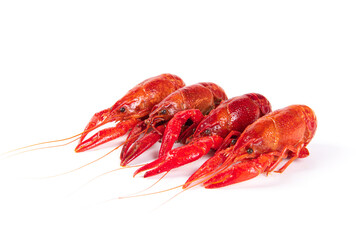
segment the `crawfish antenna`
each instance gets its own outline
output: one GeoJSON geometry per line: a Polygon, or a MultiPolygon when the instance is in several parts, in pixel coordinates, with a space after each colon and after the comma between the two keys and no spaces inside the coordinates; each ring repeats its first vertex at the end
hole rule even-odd
{"type": "MultiPolygon", "coordinates": [[[[20,151],[21,149],[25,149],[28,147],[24,147],[1,154],[0,156],[4,155],[8,155],[3,158],[8,158],[21,154],[28,152],[39,150],[52,148],[65,146],[70,144],[78,140],[80,137],[74,139],[69,142],[62,144],[61,144],[50,146],[41,147],[20,151]]],[[[35,144],[37,145],[32,145],[34,146],[39,145],[41,144],[35,144]]],[[[63,140],[58,140],[61,141],[63,140]]]]}
{"type": "Polygon", "coordinates": [[[65,172],[50,176],[44,177],[42,177],[43,179],[56,177],[68,174],[76,171],[81,169],[94,163],[97,162],[105,157],[116,150],[124,144],[120,144],[120,145],[116,147],[107,153],[100,157],[79,167],[65,172]]]}
{"type": "MultiPolygon", "coordinates": [[[[130,139],[128,139],[111,150],[102,156],[94,160],[83,165],[79,167],[62,173],[46,177],[42,177],[45,178],[51,178],[60,176],[68,174],[74,172],[92,164],[99,161],[100,160],[104,158],[113,152],[118,149],[122,146],[128,141],[132,139],[131,137],[130,139]]],[[[143,133],[143,131],[138,134],[132,137],[134,138],[143,133]]]]}
{"type": "Polygon", "coordinates": [[[24,153],[32,151],[50,148],[52,148],[64,146],[74,142],[79,139],[80,139],[82,135],[91,131],[95,129],[97,127],[92,127],[94,128],[90,128],[82,132],[67,138],[59,139],[48,141],[41,142],[25,146],[10,150],[6,152],[0,154],[0,156],[4,156],[6,155],[13,154],[9,156],[8,157],[24,153]],[[36,148],[30,149],[27,148],[37,147],[36,146],[54,143],[57,143],[67,141],[67,140],[71,140],[71,141],[67,143],[50,146],[36,148]],[[24,150],[24,149],[28,149],[28,150],[24,150]],[[25,151],[20,151],[23,150],[25,151]],[[19,153],[14,153],[17,152],[19,153]]]}
{"type": "Polygon", "coordinates": [[[15,155],[32,151],[43,149],[59,147],[67,145],[79,139],[80,138],[79,136],[83,133],[80,133],[73,136],[67,138],[56,140],[47,141],[29,145],[22,147],[17,148],[3,153],[1,154],[0,155],[1,156],[10,155],[8,154],[14,153],[13,155],[15,155]],[[44,147],[42,147],[31,149],[25,150],[23,149],[25,149],[41,145],[53,143],[66,141],[72,139],[74,138],[76,138],[68,143],[56,145],[44,147]],[[19,152],[18,151],[23,150],[25,151],[23,151],[19,152]],[[18,153],[16,153],[14,152],[18,152],[18,153]]]}
{"type": "Polygon", "coordinates": [[[126,166],[114,169],[101,174],[95,177],[94,177],[82,185],[75,191],[74,192],[74,193],[80,190],[92,182],[99,178],[114,172],[121,170],[143,166],[144,165],[134,165],[132,166],[126,166]]]}
{"type": "Polygon", "coordinates": [[[125,199],[129,198],[142,197],[152,195],[158,194],[174,190],[182,187],[184,185],[180,185],[170,188],[154,192],[147,193],[135,195],[124,196],[122,197],[117,197],[117,199],[125,199]]]}

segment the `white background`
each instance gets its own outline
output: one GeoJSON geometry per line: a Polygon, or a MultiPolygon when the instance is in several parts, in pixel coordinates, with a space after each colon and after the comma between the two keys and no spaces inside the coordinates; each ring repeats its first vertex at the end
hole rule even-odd
{"type": "MultiPolygon", "coordinates": [[[[73,173],[53,178],[39,179],[78,167],[105,154],[123,139],[100,149],[78,154],[74,153],[75,142],[68,146],[25,153],[0,160],[0,239],[7,239],[143,239],[151,237],[155,239],[182,239],[186,238],[219,239],[237,238],[242,239],[305,239],[325,238],[359,239],[359,213],[359,110],[358,89],[360,54],[360,9],[357,1],[179,1],[71,1],[0,1],[0,56],[1,102],[0,153],[25,145],[71,136],[82,131],[92,114],[110,106],[137,83],[147,78],[168,72],[180,76],[188,85],[202,81],[212,81],[222,86],[230,97],[254,91],[266,95],[275,110],[293,104],[305,104],[314,109],[318,118],[318,131],[309,146],[310,156],[296,161],[282,174],[273,174],[222,189],[210,190],[197,187],[183,193],[166,203],[178,190],[145,197],[106,201],[113,198],[128,195],[150,186],[157,178],[132,178],[133,169],[122,170],[99,178],[85,185],[92,178],[119,166],[119,150],[99,162],[73,173]]],[[[183,183],[200,163],[175,170],[148,192],[169,188],[183,183]]],[[[155,158],[157,145],[139,159],[139,163],[155,158]]]]}

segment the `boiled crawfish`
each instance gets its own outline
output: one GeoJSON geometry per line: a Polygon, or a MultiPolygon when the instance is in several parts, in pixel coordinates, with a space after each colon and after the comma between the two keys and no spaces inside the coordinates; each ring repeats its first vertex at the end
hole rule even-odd
{"type": "Polygon", "coordinates": [[[203,184],[205,188],[217,188],[226,186],[254,178],[262,173],[269,173],[275,170],[283,159],[288,158],[290,159],[279,169],[275,171],[281,173],[297,158],[303,158],[308,156],[309,152],[306,147],[314,136],[317,126],[317,120],[313,110],[304,105],[293,105],[270,113],[259,119],[245,129],[238,139],[235,145],[219,152],[213,157],[206,161],[187,181],[183,186],[185,189],[198,184],[203,184]]]}
{"type": "Polygon", "coordinates": [[[248,125],[252,123],[260,117],[271,111],[271,106],[268,100],[261,94],[252,93],[241,96],[235,97],[223,102],[215,109],[210,112],[205,118],[199,110],[192,109],[180,112],[175,115],[173,119],[169,122],[164,134],[162,145],[158,159],[145,165],[137,170],[135,174],[147,170],[144,177],[152,176],[163,172],[167,172],[174,168],[181,166],[194,161],[200,158],[206,154],[212,149],[216,150],[223,149],[230,145],[233,141],[234,137],[238,136],[248,125]],[[197,125],[196,129],[188,145],[174,149],[170,151],[175,141],[179,136],[182,125],[186,123],[188,119],[192,119],[197,125]]]}
{"type": "Polygon", "coordinates": [[[205,115],[218,106],[223,100],[227,100],[227,96],[222,88],[215,84],[210,82],[203,82],[193,85],[184,87],[172,93],[155,106],[147,119],[137,124],[129,134],[125,144],[122,149],[121,156],[121,166],[125,166],[150,147],[162,138],[162,136],[165,130],[165,125],[169,120],[173,118],[175,114],[181,111],[189,109],[195,109],[205,115]],[[146,133],[142,138],[138,139],[140,133],[145,131],[146,133]],[[150,131],[146,132],[149,127],[151,127],[150,131]]]}
{"type": "Polygon", "coordinates": [[[78,144],[75,150],[77,152],[85,151],[117,138],[125,134],[140,121],[148,117],[153,107],[170,94],[179,89],[185,86],[184,82],[176,75],[168,74],[164,74],[147,79],[137,85],[127,93],[111,107],[94,114],[81,136],[78,144]],[[104,129],[98,132],[88,139],[84,140],[89,132],[109,122],[117,122],[116,126],[104,129]]]}

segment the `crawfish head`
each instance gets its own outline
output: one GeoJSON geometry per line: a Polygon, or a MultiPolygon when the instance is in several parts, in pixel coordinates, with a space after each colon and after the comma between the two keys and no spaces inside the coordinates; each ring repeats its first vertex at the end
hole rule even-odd
{"type": "Polygon", "coordinates": [[[145,100],[141,90],[136,89],[131,91],[132,94],[129,93],[119,100],[111,107],[103,110],[95,114],[91,119],[81,136],[79,144],[75,151],[83,151],[93,147],[92,145],[99,140],[100,137],[105,138],[115,136],[112,138],[119,137],[114,135],[113,133],[121,129],[112,128],[112,132],[108,131],[106,133],[101,131],[94,135],[95,139],[92,140],[93,144],[89,142],[83,145],[83,141],[88,133],[108,123],[113,122],[123,122],[123,130],[125,135],[127,129],[132,127],[138,120],[147,116],[149,112],[149,107],[145,105],[148,104],[145,100]]]}
{"type": "Polygon", "coordinates": [[[106,142],[107,142],[125,134],[130,129],[136,125],[138,121],[142,120],[147,117],[153,107],[173,92],[184,86],[183,81],[177,76],[169,74],[163,74],[158,76],[148,79],[140,83],[130,90],[119,100],[111,107],[94,114],[84,131],[81,135],[79,143],[75,150],[78,152],[87,150],[106,142]],[[103,125],[114,121],[118,122],[115,127],[105,129],[98,132],[89,140],[84,141],[86,135],[91,131],[103,125]]]}
{"type": "Polygon", "coordinates": [[[170,102],[162,102],[159,104],[154,106],[154,107],[152,111],[149,115],[149,118],[145,120],[145,122],[149,127],[149,125],[155,127],[156,124],[158,123],[167,121],[171,119],[175,114],[177,112],[181,109],[179,105],[173,102],[169,103],[170,102]]]}
{"type": "Polygon", "coordinates": [[[110,108],[108,116],[108,121],[119,121],[126,120],[132,118],[140,118],[145,117],[148,113],[147,107],[145,105],[147,104],[142,100],[142,96],[138,96],[138,97],[131,99],[122,99],[117,102],[110,108]]]}
{"type": "Polygon", "coordinates": [[[195,139],[208,136],[212,136],[217,135],[222,137],[225,138],[228,132],[223,126],[225,121],[227,120],[226,117],[221,117],[220,115],[212,114],[217,109],[215,109],[205,118],[202,120],[195,130],[194,135],[186,141],[188,142],[193,139],[195,139]]]}

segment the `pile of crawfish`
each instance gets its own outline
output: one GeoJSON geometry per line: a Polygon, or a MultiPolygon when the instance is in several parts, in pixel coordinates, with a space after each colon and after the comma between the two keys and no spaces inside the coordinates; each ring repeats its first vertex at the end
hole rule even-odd
{"type": "Polygon", "coordinates": [[[218,188],[248,180],[257,176],[262,173],[278,172],[282,173],[295,159],[307,157],[310,153],[306,147],[314,136],[317,125],[316,117],[312,109],[304,105],[292,105],[275,111],[271,111],[271,104],[263,95],[256,93],[251,93],[229,99],[221,87],[211,82],[203,82],[188,86],[177,76],[170,74],[164,74],[148,79],[138,84],[126,94],[111,107],[94,114],[81,136],[75,151],[80,152],[88,150],[115,139],[129,132],[120,154],[121,166],[126,166],[132,161],[160,140],[161,142],[158,159],[143,165],[136,170],[134,175],[144,171],[144,177],[148,177],[163,173],[197,160],[207,154],[212,149],[215,154],[210,158],[196,171],[190,177],[182,187],[186,189],[190,187],[202,184],[205,188],[218,188]],[[88,133],[110,122],[116,122],[115,126],[102,129],[88,138],[88,133]],[[185,145],[173,149],[174,142],[180,142],[185,145]],[[284,158],[288,161],[278,168],[284,158]]]}

